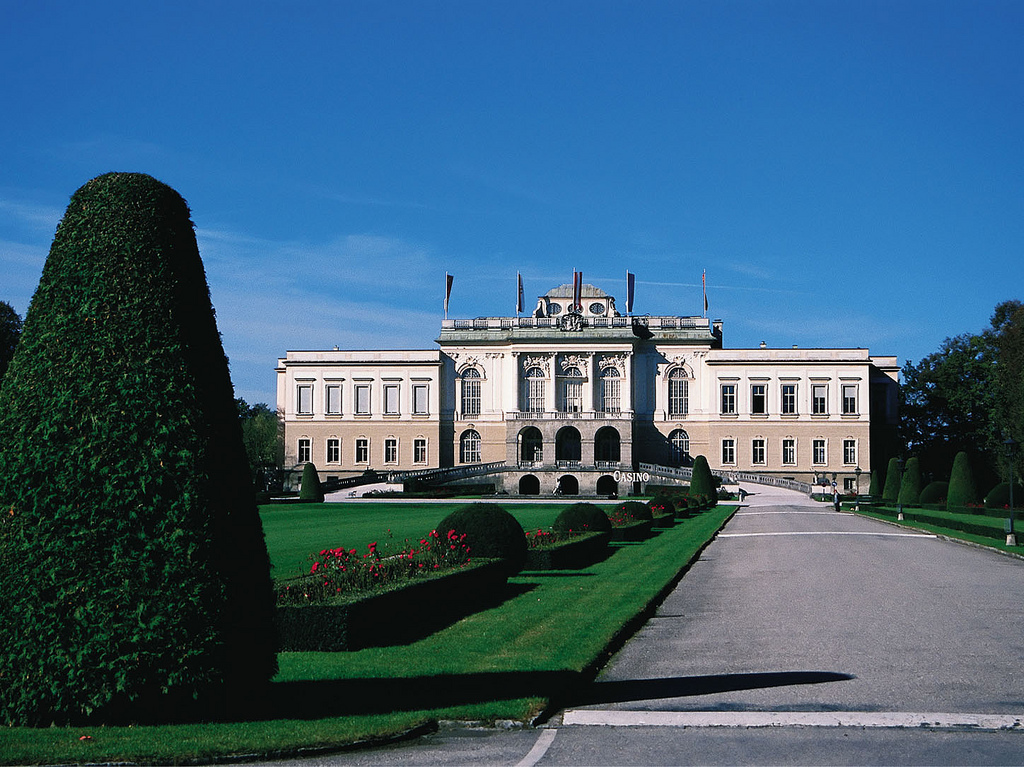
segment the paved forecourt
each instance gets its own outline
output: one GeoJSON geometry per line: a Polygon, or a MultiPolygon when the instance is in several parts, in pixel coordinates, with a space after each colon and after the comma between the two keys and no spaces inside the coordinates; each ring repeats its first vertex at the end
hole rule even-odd
{"type": "Polygon", "coordinates": [[[586,704],[564,712],[564,724],[595,724],[703,726],[960,726],[995,729],[1024,726],[1024,690],[1016,670],[1024,653],[1024,613],[1018,603],[1024,588],[1024,562],[845,513],[788,491],[752,486],[747,506],[739,511],[638,635],[615,657],[593,686],[586,704]]]}

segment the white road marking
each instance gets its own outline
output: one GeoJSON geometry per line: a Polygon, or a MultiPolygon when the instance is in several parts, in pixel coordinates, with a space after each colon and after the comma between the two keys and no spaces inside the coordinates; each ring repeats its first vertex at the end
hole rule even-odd
{"type": "Polygon", "coordinates": [[[642,726],[706,728],[711,727],[784,727],[788,726],[941,729],[968,729],[980,731],[1024,730],[1024,714],[930,713],[884,712],[686,712],[658,711],[591,710],[566,710],[561,717],[564,725],[638,727],[642,726]]]}
{"type": "Polygon", "coordinates": [[[837,512],[831,511],[763,511],[759,512],[751,511],[741,511],[736,516],[774,515],[820,515],[835,516],[837,512]]]}
{"type": "Polygon", "coordinates": [[[536,743],[527,755],[515,767],[534,767],[543,757],[551,745],[557,733],[557,729],[549,728],[542,731],[536,743]]]}
{"type": "Polygon", "coordinates": [[[914,533],[893,533],[871,532],[841,531],[792,531],[790,532],[768,532],[746,533],[721,533],[716,537],[724,538],[763,537],[817,535],[844,536],[898,537],[924,539],[936,539],[937,535],[914,533]]]}

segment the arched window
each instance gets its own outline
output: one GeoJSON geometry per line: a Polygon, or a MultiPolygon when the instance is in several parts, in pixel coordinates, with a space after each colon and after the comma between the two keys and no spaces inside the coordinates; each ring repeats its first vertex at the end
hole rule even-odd
{"type": "Polygon", "coordinates": [[[670,433],[669,440],[672,460],[674,464],[681,465],[689,463],[689,438],[687,432],[681,429],[677,429],[670,433]]]}
{"type": "Polygon", "coordinates": [[[685,370],[681,368],[676,368],[670,372],[668,379],[668,412],[670,416],[675,416],[686,415],[688,412],[688,381],[685,370]]]}
{"type": "Polygon", "coordinates": [[[478,416],[481,412],[481,377],[479,372],[473,368],[469,368],[463,372],[462,377],[461,389],[462,399],[462,416],[478,416]]]}
{"type": "Polygon", "coordinates": [[[545,412],[545,398],[544,393],[545,385],[544,374],[541,368],[534,366],[525,371],[524,378],[522,410],[527,412],[540,413],[545,412]]]}
{"type": "Polygon", "coordinates": [[[583,408],[583,386],[584,378],[582,373],[577,367],[568,367],[561,377],[562,399],[562,412],[573,413],[581,412],[583,408]]]}
{"type": "Polygon", "coordinates": [[[476,430],[471,429],[464,432],[460,438],[460,462],[465,463],[476,463],[481,461],[481,438],[479,434],[476,430]]]}
{"type": "Polygon", "coordinates": [[[604,370],[601,375],[601,408],[604,413],[616,413],[620,412],[620,380],[619,371],[613,367],[609,367],[604,370]]]}

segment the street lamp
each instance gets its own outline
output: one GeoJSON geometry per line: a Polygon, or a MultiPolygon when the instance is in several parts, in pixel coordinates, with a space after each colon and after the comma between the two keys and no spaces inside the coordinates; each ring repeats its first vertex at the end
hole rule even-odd
{"type": "Polygon", "coordinates": [[[860,478],[862,473],[862,469],[858,465],[855,469],[854,473],[856,478],[855,491],[855,509],[859,511],[860,482],[860,478]]]}
{"type": "Polygon", "coordinates": [[[1009,467],[1009,496],[1010,516],[1008,521],[1006,543],[1007,546],[1016,546],[1016,541],[1014,523],[1015,519],[1013,494],[1014,490],[1013,465],[1017,446],[1017,442],[1010,436],[1003,443],[1009,467]]]}
{"type": "Polygon", "coordinates": [[[897,465],[899,480],[899,486],[897,489],[898,494],[897,501],[897,521],[904,521],[904,516],[900,499],[900,492],[902,485],[904,459],[901,457],[897,457],[897,465]]]}

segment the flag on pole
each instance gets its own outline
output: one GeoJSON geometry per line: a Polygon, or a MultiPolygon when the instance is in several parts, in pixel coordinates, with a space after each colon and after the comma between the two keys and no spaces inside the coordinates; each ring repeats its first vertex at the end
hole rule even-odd
{"type": "Polygon", "coordinates": [[[444,317],[446,320],[448,316],[449,302],[454,277],[446,272],[445,279],[446,282],[444,304],[444,317]]]}
{"type": "Polygon", "coordinates": [[[631,314],[633,310],[635,291],[635,275],[626,270],[626,302],[625,306],[627,315],[631,314]]]}
{"type": "Polygon", "coordinates": [[[521,273],[517,271],[517,294],[516,311],[517,315],[523,312],[524,305],[524,296],[523,283],[521,273]]]}
{"type": "Polygon", "coordinates": [[[704,318],[706,316],[709,306],[706,289],[706,270],[704,270],[702,274],[702,286],[703,290],[704,310],[704,318]]]}
{"type": "Polygon", "coordinates": [[[578,272],[574,269],[573,284],[573,308],[577,311],[582,311],[582,281],[583,275],[582,270],[578,272]]]}

